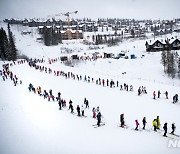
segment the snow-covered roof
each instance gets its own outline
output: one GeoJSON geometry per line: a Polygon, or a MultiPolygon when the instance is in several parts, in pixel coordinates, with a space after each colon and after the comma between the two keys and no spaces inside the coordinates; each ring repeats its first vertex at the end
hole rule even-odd
{"type": "MultiPolygon", "coordinates": [[[[174,42],[177,38],[173,38],[169,39],[169,42],[170,44],[174,42]]],[[[178,39],[179,41],[180,39],[180,38],[178,39]]]]}
{"type": "Polygon", "coordinates": [[[41,29],[45,27],[43,26],[38,26],[38,28],[40,28],[41,29]]]}

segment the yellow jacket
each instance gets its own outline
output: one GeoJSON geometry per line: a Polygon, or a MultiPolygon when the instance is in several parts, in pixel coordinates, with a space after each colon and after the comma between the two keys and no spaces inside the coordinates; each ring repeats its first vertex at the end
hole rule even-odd
{"type": "Polygon", "coordinates": [[[153,120],[152,122],[153,126],[156,126],[157,128],[157,124],[156,120],[153,120]]]}
{"type": "Polygon", "coordinates": [[[161,124],[160,123],[160,119],[158,117],[157,122],[157,126],[159,129],[161,124]]]}

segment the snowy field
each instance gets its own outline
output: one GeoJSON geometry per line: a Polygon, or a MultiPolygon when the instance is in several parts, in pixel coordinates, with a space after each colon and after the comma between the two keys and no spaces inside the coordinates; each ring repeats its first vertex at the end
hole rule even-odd
{"type": "MultiPolygon", "coordinates": [[[[180,154],[180,148],[168,148],[168,143],[170,139],[162,136],[163,133],[156,133],[151,130],[152,126],[152,120],[159,116],[161,121],[161,130],[166,121],[168,124],[168,132],[171,132],[171,124],[175,123],[177,128],[175,133],[180,135],[180,124],[179,120],[180,114],[180,103],[172,104],[172,98],[176,93],[180,96],[180,83],[179,79],[172,79],[167,77],[163,71],[163,67],[160,63],[161,53],[151,53],[149,54],[145,52],[145,40],[132,40],[124,42],[117,46],[109,48],[104,46],[104,49],[92,50],[88,50],[86,45],[83,45],[79,40],[69,43],[65,42],[61,45],[51,47],[47,47],[35,41],[38,36],[34,31],[33,35],[21,35],[22,27],[13,26],[11,29],[16,38],[17,47],[21,53],[25,54],[33,58],[45,58],[45,63],[38,64],[56,70],[62,70],[66,72],[70,71],[76,74],[87,75],[95,79],[102,78],[117,81],[121,84],[133,85],[134,91],[121,91],[116,87],[112,88],[87,82],[64,78],[64,77],[42,72],[29,67],[28,63],[11,66],[10,70],[24,83],[14,86],[12,81],[8,79],[5,81],[0,80],[0,86],[1,90],[0,97],[0,121],[1,125],[0,130],[0,153],[5,154],[25,154],[39,153],[86,154],[94,154],[98,153],[107,154],[116,154],[123,153],[142,154],[146,153],[150,154],[154,153],[161,154],[180,154]],[[48,58],[56,58],[61,56],[60,47],[67,47],[73,49],[80,49],[80,52],[74,52],[80,55],[88,55],[96,51],[100,53],[107,52],[116,53],[122,51],[130,51],[126,54],[135,54],[138,59],[99,59],[96,61],[89,61],[77,63],[72,67],[66,66],[59,61],[51,64],[48,63],[48,58]],[[67,107],[60,111],[57,101],[49,101],[29,91],[27,87],[31,82],[36,89],[40,85],[43,91],[51,89],[56,97],[58,92],[61,92],[61,97],[67,101],[67,107]],[[82,105],[85,97],[89,100],[90,108],[85,110],[85,114],[88,118],[82,118],[72,114],[68,111],[69,100],[72,99],[75,112],[77,105],[82,105]],[[96,124],[97,120],[92,118],[92,108],[99,106],[103,116],[102,120],[106,125],[95,129],[92,125],[96,124]],[[142,129],[142,120],[144,116],[147,118],[147,129],[150,131],[134,131],[135,125],[135,120],[138,119],[142,129]],[[125,129],[118,127],[119,123],[119,114],[125,113],[125,121],[129,128],[125,129]],[[137,91],[140,86],[146,86],[148,94],[143,94],[138,97],[137,91]],[[156,91],[161,90],[161,98],[154,100],[152,95],[153,91],[156,91]],[[165,99],[164,91],[169,91],[169,99],[165,99]],[[146,56],[141,58],[142,54],[146,56]],[[125,75],[121,74],[126,71],[125,75]]],[[[167,134],[175,140],[180,140],[177,137],[167,134]]],[[[0,63],[0,69],[2,69],[2,60],[0,63]]],[[[0,25],[6,28],[5,24],[0,25]]]]}

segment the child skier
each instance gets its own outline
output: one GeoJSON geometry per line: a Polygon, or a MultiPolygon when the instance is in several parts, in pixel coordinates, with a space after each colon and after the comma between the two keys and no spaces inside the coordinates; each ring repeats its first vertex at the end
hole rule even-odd
{"type": "Polygon", "coordinates": [[[145,127],[147,122],[146,121],[146,117],[144,117],[142,121],[143,123],[143,128],[145,131],[145,127]]]}
{"type": "Polygon", "coordinates": [[[121,114],[120,117],[120,123],[121,123],[120,127],[124,127],[125,126],[124,115],[125,114],[121,114]]]}
{"type": "Polygon", "coordinates": [[[136,126],[135,130],[139,131],[138,130],[139,123],[138,120],[135,120],[136,126]]]}
{"type": "Polygon", "coordinates": [[[84,116],[84,111],[85,109],[83,105],[82,104],[81,109],[82,116],[84,116]]]}
{"type": "Polygon", "coordinates": [[[92,110],[93,114],[93,118],[96,118],[96,110],[94,106],[92,110]]]}
{"type": "Polygon", "coordinates": [[[80,114],[80,108],[78,104],[76,109],[77,109],[78,116],[82,116],[80,114]]]}
{"type": "Polygon", "coordinates": [[[172,132],[169,134],[173,134],[174,136],[174,132],[176,128],[175,123],[172,123],[172,127],[170,128],[172,128],[172,132]]]}
{"type": "Polygon", "coordinates": [[[138,97],[141,93],[141,87],[139,87],[138,90],[138,97]]]}
{"type": "Polygon", "coordinates": [[[165,94],[167,100],[168,98],[168,92],[167,91],[163,94],[165,94]]]}
{"type": "Polygon", "coordinates": [[[166,133],[167,135],[167,123],[165,123],[163,127],[164,131],[165,131],[163,136],[167,137],[166,133]]]}
{"type": "Polygon", "coordinates": [[[160,98],[160,94],[161,94],[159,89],[158,94],[158,98],[160,98]]]}
{"type": "Polygon", "coordinates": [[[155,90],[153,93],[153,99],[155,99],[156,95],[155,90]]]}

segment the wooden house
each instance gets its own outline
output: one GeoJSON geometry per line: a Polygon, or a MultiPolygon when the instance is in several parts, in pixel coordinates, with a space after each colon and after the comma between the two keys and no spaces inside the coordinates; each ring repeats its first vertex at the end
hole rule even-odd
{"type": "Polygon", "coordinates": [[[165,46],[165,44],[158,40],[157,40],[154,42],[153,43],[150,39],[149,43],[147,40],[145,45],[146,47],[146,51],[150,52],[163,51],[165,46]]]}
{"type": "Polygon", "coordinates": [[[171,42],[170,40],[171,48],[173,50],[180,50],[180,40],[179,39],[175,39],[171,42]]]}
{"type": "Polygon", "coordinates": [[[180,50],[180,39],[169,39],[165,40],[157,40],[154,42],[150,40],[151,41],[146,41],[145,45],[146,47],[146,51],[149,52],[154,52],[168,50],[168,49],[171,50],[180,50]]]}
{"type": "Polygon", "coordinates": [[[65,31],[61,31],[62,38],[63,40],[74,39],[83,39],[83,35],[82,31],[76,30],[67,30],[65,31]]]}

